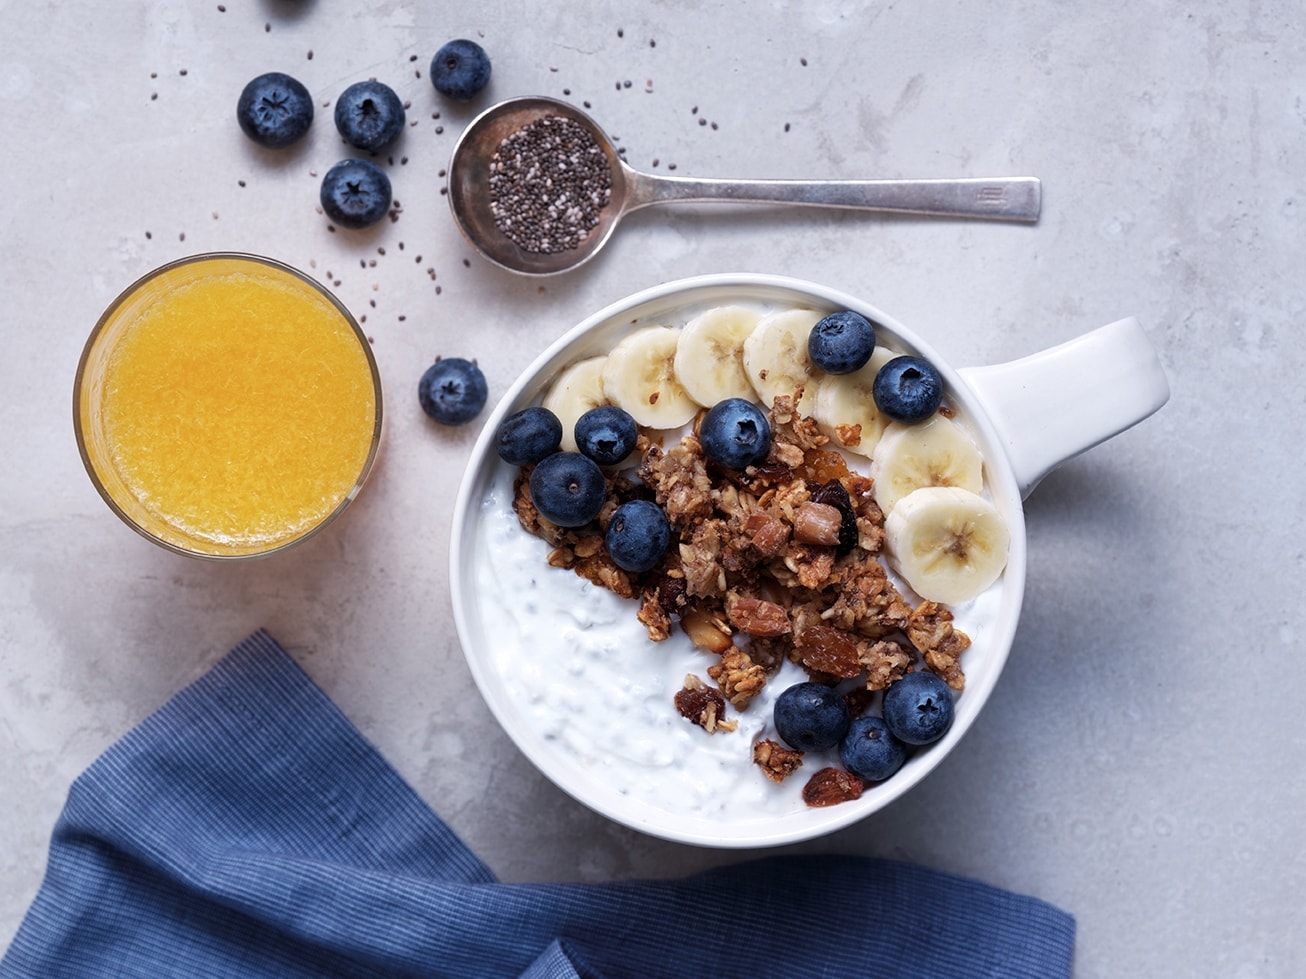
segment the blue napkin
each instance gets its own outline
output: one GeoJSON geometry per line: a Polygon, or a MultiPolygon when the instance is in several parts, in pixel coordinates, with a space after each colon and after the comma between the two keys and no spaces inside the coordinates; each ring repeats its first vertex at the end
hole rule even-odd
{"type": "Polygon", "coordinates": [[[0,966],[0,977],[242,977],[530,977],[536,979],[689,976],[1065,977],[1071,974],[1075,920],[1047,903],[913,865],[867,858],[772,856],[676,880],[544,885],[502,884],[379,755],[269,635],[259,631],[109,750],[75,781],[53,834],[45,881],[0,966]]]}

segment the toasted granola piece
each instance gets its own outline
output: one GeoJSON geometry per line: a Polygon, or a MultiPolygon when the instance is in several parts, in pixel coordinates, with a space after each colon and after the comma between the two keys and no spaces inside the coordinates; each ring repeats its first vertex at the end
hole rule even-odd
{"type": "Polygon", "coordinates": [[[865,785],[861,778],[849,772],[828,766],[816,772],[809,780],[802,790],[803,801],[810,807],[827,807],[860,798],[865,785]]]}
{"type": "Polygon", "coordinates": [[[784,635],[792,631],[789,616],[785,608],[775,603],[751,597],[732,594],[727,597],[726,614],[733,626],[748,635],[770,637],[784,635]]]}
{"type": "Polygon", "coordinates": [[[765,668],[753,662],[747,652],[732,645],[722,656],[720,663],[709,667],[707,671],[710,678],[714,680],[724,695],[737,710],[743,711],[766,684],[768,676],[765,668]]]}
{"type": "Polygon", "coordinates": [[[784,566],[793,576],[799,587],[815,590],[821,589],[830,577],[835,561],[834,548],[791,541],[781,560],[784,566]]]}
{"type": "Polygon", "coordinates": [[[723,543],[722,532],[725,528],[724,521],[712,519],[702,521],[694,529],[688,541],[680,544],[678,549],[681,565],[685,577],[687,597],[724,596],[727,586],[726,572],[721,562],[723,543]]]}
{"type": "Polygon", "coordinates": [[[866,670],[867,679],[866,690],[871,691],[885,690],[893,683],[902,678],[908,672],[913,660],[911,652],[900,644],[890,640],[880,640],[859,653],[859,657],[866,670]]]}
{"type": "Polygon", "coordinates": [[[638,621],[645,626],[649,641],[662,642],[670,637],[673,621],[661,600],[659,587],[655,586],[644,590],[641,594],[641,604],[636,616],[638,621]]]}
{"type": "Polygon", "coordinates": [[[905,629],[911,610],[889,578],[885,568],[867,551],[859,549],[839,559],[834,566],[828,583],[836,597],[822,615],[828,623],[870,638],[881,638],[905,629]]]}
{"type": "Polygon", "coordinates": [[[803,396],[801,387],[791,396],[779,396],[773,402],[770,414],[774,442],[791,445],[803,450],[818,448],[828,445],[829,440],[812,418],[801,416],[795,408],[803,396]]]}
{"type": "Polygon", "coordinates": [[[765,670],[769,676],[777,671],[793,651],[792,638],[788,636],[780,637],[748,637],[745,645],[751,660],[765,670]]]}
{"type": "Polygon", "coordinates": [[[699,443],[693,435],[687,435],[678,443],[666,451],[654,444],[645,452],[638,473],[645,484],[653,490],[657,503],[662,506],[673,526],[681,531],[710,516],[713,510],[712,484],[699,443]]]}
{"type": "Polygon", "coordinates": [[[681,627],[695,646],[718,655],[726,654],[733,646],[731,627],[721,616],[704,608],[693,608],[686,611],[681,618],[681,627]]]}
{"type": "Polygon", "coordinates": [[[771,739],[761,739],[753,745],[753,762],[759,766],[766,777],[776,783],[782,782],[802,764],[803,753],[790,749],[771,739]]]}
{"type": "Polygon", "coordinates": [[[679,713],[711,734],[719,730],[730,732],[737,728],[737,722],[724,720],[725,699],[721,691],[706,684],[697,676],[690,674],[685,679],[683,686],[674,696],[674,703],[679,713]]]}
{"type": "Polygon", "coordinates": [[[910,614],[905,630],[907,637],[922,655],[928,668],[945,680],[951,688],[959,691],[964,689],[965,677],[959,663],[961,655],[971,644],[970,638],[953,627],[953,616],[950,610],[936,602],[924,601],[910,614]]]}

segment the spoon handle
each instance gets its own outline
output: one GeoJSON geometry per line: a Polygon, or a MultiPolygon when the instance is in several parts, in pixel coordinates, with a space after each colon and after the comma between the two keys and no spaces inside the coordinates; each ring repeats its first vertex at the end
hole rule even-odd
{"type": "Polygon", "coordinates": [[[717,180],[667,176],[627,170],[629,209],[670,202],[736,203],[767,203],[863,209],[900,213],[1032,222],[1038,220],[1041,203],[1041,183],[1035,177],[906,179],[831,181],[760,180],[749,179],[717,180]]]}

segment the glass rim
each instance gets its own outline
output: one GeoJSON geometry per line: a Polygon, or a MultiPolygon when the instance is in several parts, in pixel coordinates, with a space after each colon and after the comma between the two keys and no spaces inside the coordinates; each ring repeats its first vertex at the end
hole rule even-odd
{"type": "Polygon", "coordinates": [[[280,260],[250,252],[219,250],[194,254],[169,261],[141,275],[117,294],[100,315],[83,346],[74,377],[72,405],[74,436],[84,468],[101,498],[126,525],[151,542],[173,553],[214,561],[241,561],[271,556],[309,540],[334,522],[358,495],[371,473],[379,452],[383,427],[383,402],[380,372],[369,339],[352,313],[324,284],[305,272],[280,260]],[[263,549],[244,552],[216,553],[200,550],[163,538],[144,526],[114,499],[96,467],[87,444],[88,438],[82,422],[82,407],[86,394],[86,374],[90,360],[102,335],[119,310],[144,287],[154,280],[184,267],[212,261],[242,262],[271,269],[297,279],[327,300],[352,331],[365,357],[371,379],[375,409],[368,453],[350,489],[333,509],[307,531],[263,549]]]}

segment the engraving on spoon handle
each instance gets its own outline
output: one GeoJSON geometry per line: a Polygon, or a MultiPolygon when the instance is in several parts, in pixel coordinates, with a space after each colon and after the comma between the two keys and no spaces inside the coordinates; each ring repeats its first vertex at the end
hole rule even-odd
{"type": "Polygon", "coordinates": [[[665,176],[632,171],[626,175],[629,189],[628,207],[632,209],[656,204],[678,202],[715,203],[768,203],[872,210],[885,212],[1032,222],[1038,220],[1041,204],[1041,183],[1035,177],[894,179],[853,181],[717,180],[665,176]]]}

